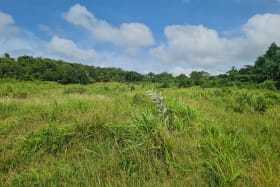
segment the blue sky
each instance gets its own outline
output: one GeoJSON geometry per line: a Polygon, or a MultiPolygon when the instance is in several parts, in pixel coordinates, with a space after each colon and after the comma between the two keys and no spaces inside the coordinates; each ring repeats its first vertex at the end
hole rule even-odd
{"type": "Polygon", "coordinates": [[[166,71],[177,75],[181,73],[189,74],[192,70],[203,70],[214,74],[226,72],[232,66],[241,67],[247,64],[253,64],[255,59],[266,50],[273,41],[280,45],[280,0],[117,0],[76,0],[58,1],[36,0],[6,0],[0,0],[0,53],[8,52],[14,57],[25,55],[39,56],[105,67],[119,67],[126,70],[134,70],[142,73],[153,72],[157,73],[166,71]]]}

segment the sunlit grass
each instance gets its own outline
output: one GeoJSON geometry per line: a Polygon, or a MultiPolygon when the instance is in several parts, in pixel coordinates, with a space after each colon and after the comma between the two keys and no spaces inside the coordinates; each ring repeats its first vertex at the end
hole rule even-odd
{"type": "Polygon", "coordinates": [[[0,89],[0,186],[130,186],[276,186],[280,184],[280,130],[279,126],[280,116],[280,93],[263,90],[241,90],[234,88],[212,88],[206,89],[195,87],[186,89],[168,88],[159,90],[163,98],[162,103],[167,110],[164,114],[168,119],[168,123],[163,120],[158,108],[145,93],[156,85],[140,84],[100,83],[85,86],[79,85],[68,85],[64,86],[52,83],[32,82],[21,82],[10,80],[1,80],[0,89]],[[245,103],[246,107],[241,106],[239,101],[245,103]]]}

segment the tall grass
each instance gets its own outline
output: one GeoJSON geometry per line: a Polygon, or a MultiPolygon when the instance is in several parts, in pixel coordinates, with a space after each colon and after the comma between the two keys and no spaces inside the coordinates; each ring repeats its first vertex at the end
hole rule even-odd
{"type": "Polygon", "coordinates": [[[52,83],[30,82],[21,82],[10,80],[2,80],[0,86],[0,186],[276,186],[280,184],[280,153],[279,149],[280,133],[279,126],[280,96],[279,92],[260,90],[250,90],[231,88],[212,88],[204,89],[195,87],[186,89],[165,88],[158,91],[150,91],[146,96],[146,89],[151,89],[151,85],[108,83],[84,86],[80,85],[70,85],[64,86],[52,83]],[[18,97],[19,93],[25,93],[26,97],[18,97]],[[238,111],[242,102],[246,106],[238,111]]]}

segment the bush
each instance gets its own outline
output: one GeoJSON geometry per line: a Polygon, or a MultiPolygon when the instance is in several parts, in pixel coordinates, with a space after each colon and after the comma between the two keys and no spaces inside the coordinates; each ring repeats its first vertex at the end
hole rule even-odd
{"type": "Polygon", "coordinates": [[[267,80],[267,81],[262,82],[264,83],[259,84],[259,86],[257,87],[264,89],[273,90],[271,91],[276,91],[277,90],[276,86],[276,82],[271,80],[267,80]]]}
{"type": "Polygon", "coordinates": [[[262,96],[258,96],[255,101],[254,106],[255,111],[260,112],[264,112],[266,111],[268,107],[268,103],[266,99],[262,96]]]}
{"type": "Polygon", "coordinates": [[[237,104],[233,104],[233,108],[235,112],[240,112],[242,113],[246,111],[253,112],[264,112],[267,110],[268,106],[269,103],[267,99],[264,98],[264,96],[255,94],[250,94],[247,92],[240,94],[236,101],[237,104]]]}
{"type": "Polygon", "coordinates": [[[162,84],[157,87],[159,88],[170,88],[170,84],[167,82],[166,82],[162,83],[162,84]]]}
{"type": "Polygon", "coordinates": [[[275,92],[267,92],[269,93],[265,93],[264,96],[266,99],[268,103],[269,104],[271,105],[280,104],[280,96],[275,92]]]}
{"type": "Polygon", "coordinates": [[[185,79],[187,80],[182,80],[178,82],[178,88],[185,88],[190,87],[194,85],[193,81],[189,79],[185,79]]]}
{"type": "Polygon", "coordinates": [[[134,95],[132,99],[132,103],[136,105],[139,105],[144,104],[148,102],[149,102],[149,98],[147,97],[148,96],[140,93],[138,93],[134,95]]]}

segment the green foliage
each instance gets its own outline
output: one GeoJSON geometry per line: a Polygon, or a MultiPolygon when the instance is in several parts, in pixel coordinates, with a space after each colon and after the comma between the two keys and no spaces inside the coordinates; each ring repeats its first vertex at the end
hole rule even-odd
{"type": "Polygon", "coordinates": [[[3,88],[0,92],[0,97],[9,97],[17,99],[27,99],[28,95],[27,91],[18,89],[14,89],[10,86],[7,86],[3,88]]]}
{"type": "Polygon", "coordinates": [[[12,113],[16,113],[21,109],[19,108],[17,103],[5,103],[1,102],[0,105],[0,119],[6,118],[7,117],[12,113]]]}
{"type": "Polygon", "coordinates": [[[262,95],[254,94],[252,94],[248,92],[244,92],[240,93],[236,100],[236,104],[237,103],[234,107],[234,111],[239,112],[244,112],[248,111],[250,112],[254,112],[254,111],[262,113],[265,112],[268,108],[269,103],[267,99],[262,95]]]}
{"type": "Polygon", "coordinates": [[[280,95],[278,91],[254,89],[240,89],[236,87],[214,88],[205,88],[195,87],[180,89],[176,87],[161,89],[161,93],[152,90],[149,95],[145,94],[145,89],[158,86],[157,84],[141,83],[142,84],[99,83],[85,86],[79,85],[63,85],[49,82],[21,81],[2,79],[0,83],[0,118],[0,186],[162,186],[238,186],[277,186],[280,182],[279,177],[280,173],[279,146],[280,129],[279,125],[280,95]],[[18,99],[13,97],[13,92],[27,92],[27,99],[18,99]],[[240,105],[239,101],[246,106],[243,112],[234,112],[232,107],[240,105]],[[132,85],[136,90],[129,91],[132,85]]]}
{"type": "Polygon", "coordinates": [[[223,134],[221,129],[216,125],[214,125],[209,127],[207,132],[205,136],[208,136],[202,142],[202,153],[205,158],[203,161],[203,165],[206,169],[206,173],[204,173],[205,180],[209,181],[208,182],[209,186],[219,186],[234,185],[240,178],[242,174],[240,167],[245,164],[246,160],[243,155],[239,155],[238,151],[238,147],[239,147],[241,143],[237,136],[223,134]]]}
{"type": "Polygon", "coordinates": [[[156,117],[149,113],[144,113],[141,115],[135,116],[134,118],[134,122],[141,131],[148,132],[152,132],[159,126],[160,122],[156,117]]]}
{"type": "Polygon", "coordinates": [[[69,63],[59,60],[54,60],[45,58],[34,58],[30,56],[21,56],[16,60],[6,57],[0,58],[0,78],[13,78],[21,80],[31,80],[54,81],[58,82],[62,84],[73,84],[71,83],[85,84],[92,83],[96,81],[101,82],[115,81],[122,82],[133,82],[140,81],[145,77],[137,72],[128,71],[124,71],[120,69],[112,68],[103,68],[88,66],[80,64],[69,63]]]}
{"type": "Polygon", "coordinates": [[[184,105],[179,102],[174,100],[171,102],[169,102],[167,106],[164,102],[163,97],[158,91],[154,90],[146,92],[147,94],[151,99],[153,103],[154,103],[162,123],[168,127],[170,129],[183,129],[186,127],[190,126],[196,118],[197,117],[197,113],[192,107],[188,105],[184,105]]]}
{"type": "Polygon", "coordinates": [[[146,97],[148,96],[142,93],[138,93],[134,95],[132,99],[132,103],[135,105],[144,105],[148,103],[149,99],[150,98],[146,97]]]}
{"type": "Polygon", "coordinates": [[[170,84],[168,82],[164,82],[157,87],[159,88],[170,88],[170,84]]]}
{"type": "Polygon", "coordinates": [[[198,114],[198,113],[192,106],[184,104],[181,103],[183,102],[174,101],[173,99],[173,101],[167,104],[169,119],[169,127],[173,129],[186,129],[187,127],[191,127],[197,118],[198,114]]]}
{"type": "Polygon", "coordinates": [[[266,89],[274,91],[277,91],[276,82],[272,80],[267,80],[263,82],[258,85],[258,87],[262,89],[266,89]]]}
{"type": "MultiPolygon", "coordinates": [[[[168,88],[174,84],[180,88],[185,88],[195,86],[200,86],[206,88],[215,87],[236,86],[240,88],[257,88],[275,90],[280,88],[280,48],[273,42],[264,55],[257,58],[254,65],[247,65],[239,70],[233,66],[227,73],[215,76],[210,76],[209,72],[201,71],[192,71],[189,78],[184,73],[176,77],[167,72],[164,72],[157,74],[151,72],[145,75],[132,71],[126,71],[116,68],[105,68],[89,66],[75,63],[68,63],[61,60],[55,60],[43,58],[36,58],[29,56],[21,56],[16,60],[12,58],[7,54],[0,58],[0,78],[11,78],[21,80],[30,80],[55,81],[64,84],[86,84],[98,82],[108,82],[112,81],[117,82],[151,82],[149,83],[155,82],[159,83],[158,88],[168,88]]],[[[132,86],[130,91],[133,91],[132,86]]]]}
{"type": "Polygon", "coordinates": [[[47,128],[45,128],[36,133],[33,132],[28,135],[25,139],[23,143],[22,152],[21,152],[23,156],[29,156],[39,151],[43,153],[56,153],[63,150],[67,144],[69,140],[69,134],[67,134],[62,130],[54,126],[50,126],[47,128]]]}

